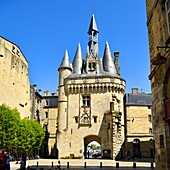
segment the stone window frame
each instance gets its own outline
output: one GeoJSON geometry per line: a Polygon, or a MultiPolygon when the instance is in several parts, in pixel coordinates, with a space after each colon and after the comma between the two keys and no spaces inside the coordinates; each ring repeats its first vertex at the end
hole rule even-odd
{"type": "Polygon", "coordinates": [[[85,107],[90,107],[91,105],[91,98],[90,94],[83,94],[82,97],[82,106],[85,107]]]}
{"type": "Polygon", "coordinates": [[[166,13],[167,25],[169,36],[170,34],[170,0],[166,0],[165,5],[166,13]]]}

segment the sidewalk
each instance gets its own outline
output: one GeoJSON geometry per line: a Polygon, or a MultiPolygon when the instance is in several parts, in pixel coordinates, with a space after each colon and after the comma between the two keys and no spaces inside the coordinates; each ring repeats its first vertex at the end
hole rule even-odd
{"type": "MultiPolygon", "coordinates": [[[[132,169],[141,170],[153,170],[153,168],[151,168],[151,163],[149,162],[142,162],[118,161],[111,160],[97,159],[61,159],[60,162],[61,168],[63,170],[63,169],[68,170],[79,170],[83,169],[92,170],[96,169],[109,170],[113,169],[112,170],[116,169],[123,170],[127,169],[128,170],[132,169]],[[136,168],[133,166],[136,165],[136,168]],[[119,164],[119,169],[118,167],[119,164]]],[[[58,161],[60,160],[57,159],[38,159],[34,160],[28,160],[27,163],[27,168],[28,166],[32,169],[45,170],[52,170],[57,169],[58,164],[59,165],[58,161]]],[[[11,170],[15,170],[20,168],[20,164],[14,164],[17,162],[11,162],[11,170]]],[[[155,167],[155,165],[153,162],[153,166],[155,167]]]]}

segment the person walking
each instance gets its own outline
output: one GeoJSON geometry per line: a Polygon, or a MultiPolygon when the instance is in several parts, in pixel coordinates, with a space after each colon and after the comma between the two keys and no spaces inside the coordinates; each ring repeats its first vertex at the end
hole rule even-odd
{"type": "Polygon", "coordinates": [[[26,162],[27,156],[26,152],[23,152],[21,160],[21,169],[24,170],[26,169],[26,162]]]}
{"type": "Polygon", "coordinates": [[[6,161],[7,157],[4,153],[4,150],[2,150],[4,149],[0,150],[0,170],[5,170],[6,168],[6,161]]]}
{"type": "Polygon", "coordinates": [[[7,151],[6,155],[7,159],[6,160],[6,170],[10,170],[10,165],[11,157],[9,153],[7,151]]]}

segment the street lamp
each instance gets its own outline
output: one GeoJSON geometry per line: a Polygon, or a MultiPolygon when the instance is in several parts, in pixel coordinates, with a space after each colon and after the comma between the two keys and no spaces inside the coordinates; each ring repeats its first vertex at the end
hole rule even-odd
{"type": "Polygon", "coordinates": [[[167,60],[167,57],[162,56],[159,50],[160,49],[165,49],[165,51],[164,56],[165,54],[170,52],[170,47],[168,46],[157,46],[157,50],[158,52],[155,58],[151,61],[153,65],[158,65],[165,64],[167,60]]]}

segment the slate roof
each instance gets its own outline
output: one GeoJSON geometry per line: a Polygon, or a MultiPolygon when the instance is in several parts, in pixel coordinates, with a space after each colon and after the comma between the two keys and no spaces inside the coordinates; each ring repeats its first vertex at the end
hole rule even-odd
{"type": "Polygon", "coordinates": [[[151,94],[140,93],[138,94],[125,94],[125,105],[152,105],[152,99],[151,94]]]}
{"type": "Polygon", "coordinates": [[[57,108],[58,106],[58,96],[43,96],[43,99],[48,99],[49,101],[49,105],[48,106],[44,106],[44,108],[57,108]]]}

